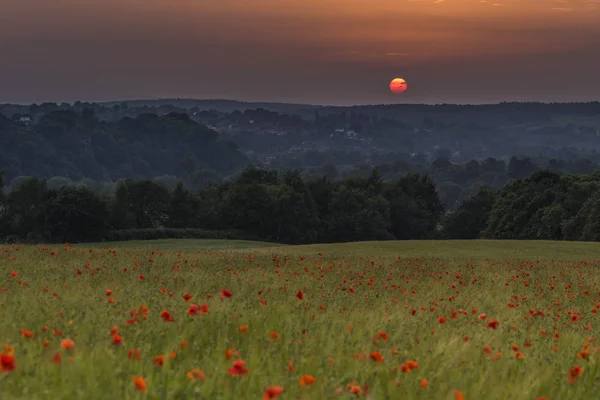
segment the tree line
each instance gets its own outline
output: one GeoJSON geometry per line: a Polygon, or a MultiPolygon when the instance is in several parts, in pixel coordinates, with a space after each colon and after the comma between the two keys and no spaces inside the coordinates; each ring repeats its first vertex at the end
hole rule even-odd
{"type": "Polygon", "coordinates": [[[280,172],[251,166],[246,168],[235,181],[210,185],[195,194],[179,181],[172,190],[152,180],[120,180],[113,193],[97,194],[85,186],[72,185],[54,189],[48,188],[46,179],[34,177],[21,180],[13,189],[0,195],[0,235],[5,241],[44,242],[94,242],[107,240],[149,239],[165,237],[226,238],[252,239],[291,244],[324,243],[377,240],[442,239],[499,239],[600,240],[600,170],[586,175],[563,174],[547,170],[537,171],[527,178],[515,180],[498,190],[483,186],[451,212],[445,210],[435,185],[426,175],[410,174],[390,180],[383,180],[376,168],[368,177],[331,181],[327,177],[306,179],[297,171],[280,172]]]}
{"type": "Polygon", "coordinates": [[[398,239],[426,239],[434,237],[437,225],[444,211],[433,182],[425,176],[412,174],[390,181],[383,181],[376,170],[367,178],[354,178],[333,182],[326,178],[305,180],[297,170],[280,174],[274,170],[247,167],[234,182],[210,185],[197,193],[192,193],[179,181],[172,190],[150,180],[123,180],[118,182],[114,193],[97,194],[87,187],[78,185],[65,186],[55,189],[48,188],[46,180],[38,177],[23,179],[0,198],[0,236],[10,241],[94,242],[104,240],[146,238],[163,235],[166,230],[176,235],[252,238],[289,244],[398,239]]]}

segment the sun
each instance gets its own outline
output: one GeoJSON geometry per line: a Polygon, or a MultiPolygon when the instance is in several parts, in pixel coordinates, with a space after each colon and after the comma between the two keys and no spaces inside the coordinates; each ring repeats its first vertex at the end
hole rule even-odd
{"type": "Polygon", "coordinates": [[[407,82],[402,78],[394,78],[390,83],[390,90],[394,93],[399,94],[404,92],[408,89],[407,82]]]}

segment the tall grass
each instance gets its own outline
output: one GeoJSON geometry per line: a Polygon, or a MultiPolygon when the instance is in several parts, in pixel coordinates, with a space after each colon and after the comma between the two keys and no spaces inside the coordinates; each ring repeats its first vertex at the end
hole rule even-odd
{"type": "Polygon", "coordinates": [[[282,399],[326,399],[362,396],[372,399],[453,399],[461,393],[465,399],[594,399],[598,390],[596,329],[599,291],[598,252],[594,244],[527,242],[481,242],[397,242],[287,247],[246,250],[196,250],[192,247],[137,248],[116,246],[112,249],[95,246],[6,247],[0,256],[0,346],[7,345],[3,352],[14,356],[15,369],[0,374],[0,398],[39,399],[204,398],[208,399],[261,398],[267,386],[283,386],[282,399]],[[241,358],[250,372],[242,376],[230,376],[228,369],[241,358]],[[188,316],[191,303],[209,306],[205,315],[188,316]],[[144,377],[148,392],[138,391],[132,377],[144,377]],[[206,379],[193,381],[187,373],[197,368],[203,372],[206,379]],[[128,359],[128,350],[140,349],[141,361],[128,359]],[[64,339],[72,339],[76,345],[71,350],[60,348],[64,339]],[[315,378],[314,384],[300,384],[304,374],[315,378]],[[415,360],[419,368],[406,370],[408,360],[415,360]],[[155,357],[164,355],[164,366],[155,366],[155,357]],[[167,310],[175,321],[165,321],[161,313],[167,310]],[[576,364],[583,370],[567,380],[576,364]],[[115,331],[123,339],[120,345],[113,344],[115,331]],[[494,317],[499,323],[495,330],[487,325],[494,317]],[[222,294],[222,289],[232,292],[231,299],[222,294]]]}

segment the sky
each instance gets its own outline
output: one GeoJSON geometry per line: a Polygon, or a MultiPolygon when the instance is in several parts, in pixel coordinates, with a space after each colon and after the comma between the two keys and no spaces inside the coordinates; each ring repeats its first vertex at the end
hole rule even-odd
{"type": "Polygon", "coordinates": [[[0,103],[58,102],[169,98],[225,99],[342,105],[393,103],[494,103],[504,101],[600,101],[600,0],[0,0],[0,103]],[[395,76],[407,79],[408,90],[400,95],[390,93],[388,85],[395,76]]]}

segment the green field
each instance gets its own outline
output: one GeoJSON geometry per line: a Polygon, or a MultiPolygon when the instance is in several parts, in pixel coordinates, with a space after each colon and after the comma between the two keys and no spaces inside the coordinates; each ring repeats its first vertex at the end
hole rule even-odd
{"type": "Polygon", "coordinates": [[[508,241],[431,241],[375,242],[284,247],[268,243],[194,240],[162,240],[154,241],[57,246],[6,246],[0,256],[0,305],[3,317],[0,326],[0,391],[2,399],[100,399],[271,398],[283,390],[279,399],[347,399],[365,395],[367,399],[513,399],[595,399],[600,385],[595,334],[600,306],[599,243],[508,241]]]}

